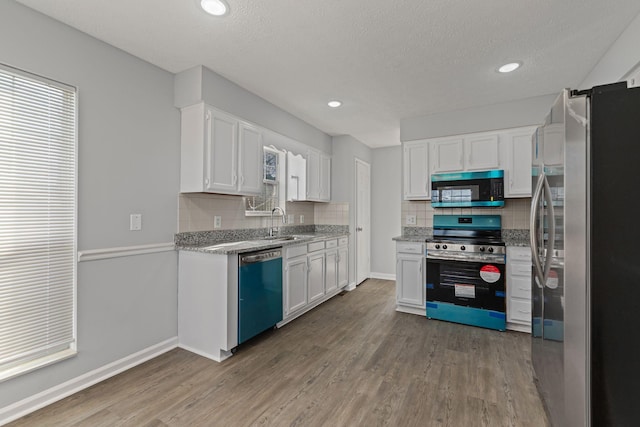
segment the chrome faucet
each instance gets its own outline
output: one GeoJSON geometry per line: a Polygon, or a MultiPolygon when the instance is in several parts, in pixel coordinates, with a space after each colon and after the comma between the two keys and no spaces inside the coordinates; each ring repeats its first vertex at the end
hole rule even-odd
{"type": "Polygon", "coordinates": [[[275,207],[271,212],[271,226],[269,230],[269,235],[270,237],[274,237],[279,234],[279,227],[274,227],[273,224],[273,220],[274,214],[278,209],[281,213],[282,219],[282,224],[286,224],[286,215],[284,210],[280,207],[275,207]]]}

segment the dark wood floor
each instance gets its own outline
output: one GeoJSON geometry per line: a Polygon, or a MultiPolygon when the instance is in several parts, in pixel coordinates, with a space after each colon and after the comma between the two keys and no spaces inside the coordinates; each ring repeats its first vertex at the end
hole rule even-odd
{"type": "Polygon", "coordinates": [[[529,335],[512,332],[504,333],[432,320],[395,311],[395,282],[369,279],[352,292],[336,297],[279,330],[269,332],[240,347],[236,355],[220,364],[180,349],[172,351],[14,422],[11,426],[381,426],[546,426],[547,422],[532,379],[529,335]]]}

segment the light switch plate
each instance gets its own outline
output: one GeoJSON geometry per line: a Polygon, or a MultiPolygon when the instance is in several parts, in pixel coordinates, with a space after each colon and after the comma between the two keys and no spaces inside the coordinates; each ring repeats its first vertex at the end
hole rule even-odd
{"type": "Polygon", "coordinates": [[[214,229],[222,228],[221,227],[221,216],[214,216],[214,229]]]}
{"type": "Polygon", "coordinates": [[[416,225],[416,215],[407,215],[406,218],[406,224],[409,225],[416,225]]]}
{"type": "Polygon", "coordinates": [[[130,217],[130,231],[140,231],[142,227],[142,215],[140,214],[131,214],[130,217]]]}
{"type": "Polygon", "coordinates": [[[300,222],[299,220],[300,224],[302,224],[304,223],[304,215],[300,215],[300,222]]]}

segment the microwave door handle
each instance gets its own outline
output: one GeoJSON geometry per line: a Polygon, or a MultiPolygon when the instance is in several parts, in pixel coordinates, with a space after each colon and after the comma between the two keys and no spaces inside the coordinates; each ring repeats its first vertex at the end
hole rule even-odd
{"type": "Polygon", "coordinates": [[[539,211],[538,206],[540,202],[541,193],[543,189],[544,182],[543,181],[545,177],[543,171],[538,178],[538,181],[533,196],[531,204],[530,227],[530,240],[532,257],[535,275],[538,280],[540,286],[544,286],[543,275],[543,271],[539,254],[538,242],[537,238],[539,230],[538,229],[538,215],[539,211]]]}
{"type": "Polygon", "coordinates": [[[543,286],[546,285],[553,259],[553,252],[555,245],[555,236],[556,232],[555,215],[552,196],[549,183],[546,174],[544,177],[544,193],[547,204],[547,215],[549,227],[549,233],[546,248],[545,264],[543,271],[543,286]]]}

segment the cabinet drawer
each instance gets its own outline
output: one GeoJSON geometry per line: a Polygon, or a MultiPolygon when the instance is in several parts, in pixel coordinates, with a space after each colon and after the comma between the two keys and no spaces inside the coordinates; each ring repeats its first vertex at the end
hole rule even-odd
{"type": "Polygon", "coordinates": [[[294,246],[288,247],[286,249],[286,259],[291,258],[303,255],[306,255],[307,251],[307,246],[305,245],[296,245],[298,246],[294,246]]]}
{"type": "Polygon", "coordinates": [[[401,242],[397,243],[397,252],[400,253],[418,254],[421,255],[423,254],[423,245],[420,243],[414,243],[401,242]]]}
{"type": "Polygon", "coordinates": [[[348,245],[348,237],[343,237],[338,239],[338,245],[340,246],[344,246],[348,245]]]}
{"type": "Polygon", "coordinates": [[[531,262],[531,251],[529,247],[508,247],[508,251],[507,256],[508,260],[519,261],[527,262],[527,263],[531,262]]]}
{"type": "Polygon", "coordinates": [[[509,302],[509,320],[516,321],[526,323],[531,323],[531,302],[529,301],[510,299],[509,302]]]}
{"type": "Polygon", "coordinates": [[[532,273],[532,268],[531,264],[526,263],[522,262],[512,262],[508,264],[509,271],[513,275],[530,277],[532,273]]]}
{"type": "Polygon", "coordinates": [[[328,240],[325,242],[325,246],[327,249],[332,248],[334,248],[338,246],[338,242],[337,239],[332,239],[334,240],[328,240]]]}
{"type": "Polygon", "coordinates": [[[308,252],[312,252],[324,249],[325,247],[325,242],[323,241],[319,242],[313,242],[308,244],[307,247],[308,252]]]}
{"type": "Polygon", "coordinates": [[[531,279],[523,277],[512,277],[510,283],[508,283],[508,287],[510,291],[510,297],[515,297],[530,300],[531,296],[531,279]]]}

